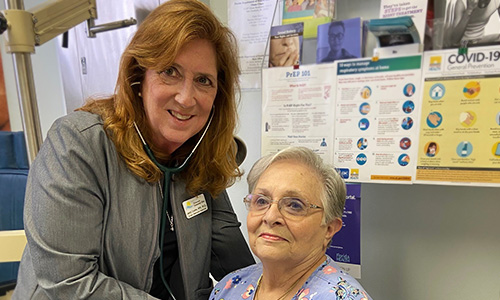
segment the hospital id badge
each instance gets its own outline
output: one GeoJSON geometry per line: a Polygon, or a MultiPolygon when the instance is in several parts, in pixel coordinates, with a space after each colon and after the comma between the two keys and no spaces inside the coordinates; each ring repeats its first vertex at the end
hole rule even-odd
{"type": "Polygon", "coordinates": [[[187,219],[189,219],[202,213],[208,210],[208,206],[206,202],[204,194],[201,194],[193,198],[187,200],[182,203],[187,219]]]}

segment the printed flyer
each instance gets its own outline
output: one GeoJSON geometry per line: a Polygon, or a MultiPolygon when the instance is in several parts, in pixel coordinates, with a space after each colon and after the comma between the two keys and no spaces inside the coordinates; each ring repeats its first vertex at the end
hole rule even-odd
{"type": "Polygon", "coordinates": [[[380,18],[392,18],[397,17],[408,16],[412,17],[414,23],[418,31],[421,44],[424,41],[425,27],[427,8],[427,0],[382,0],[380,8],[380,18]]]}
{"type": "Polygon", "coordinates": [[[333,151],[333,130],[334,126],[333,117],[332,90],[335,76],[333,63],[317,65],[304,65],[296,69],[292,67],[275,67],[262,70],[262,138],[261,151],[263,155],[274,153],[288,146],[303,146],[312,149],[322,157],[327,163],[332,163],[333,151]]]}
{"type": "Polygon", "coordinates": [[[347,184],[347,194],[344,212],[342,217],[343,225],[341,230],[333,236],[331,245],[327,250],[327,254],[331,256],[343,270],[347,272],[352,276],[356,278],[361,278],[361,233],[361,184],[347,184]]]}
{"type": "Polygon", "coordinates": [[[500,181],[500,50],[496,47],[479,47],[468,49],[468,53],[459,55],[457,49],[452,50],[436,51],[425,53],[423,64],[423,92],[420,138],[416,176],[417,181],[422,182],[440,184],[444,183],[462,185],[466,183],[473,185],[498,185],[500,181]]]}
{"type": "Polygon", "coordinates": [[[335,93],[335,123],[334,164],[339,170],[342,177],[349,182],[362,182],[411,183],[414,178],[417,151],[418,125],[417,127],[420,105],[421,55],[382,59],[375,61],[368,59],[349,60],[337,62],[337,75],[335,93]]]}
{"type": "Polygon", "coordinates": [[[239,59],[241,68],[240,85],[243,90],[256,89],[260,89],[261,77],[261,68],[266,65],[264,62],[266,55],[266,47],[269,37],[270,26],[280,24],[281,18],[276,16],[273,24],[273,16],[277,6],[276,1],[272,0],[227,0],[228,12],[228,23],[238,42],[239,50],[239,59]]]}

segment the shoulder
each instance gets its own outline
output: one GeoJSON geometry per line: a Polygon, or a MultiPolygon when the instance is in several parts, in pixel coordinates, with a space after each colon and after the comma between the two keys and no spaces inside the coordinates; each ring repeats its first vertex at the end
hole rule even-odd
{"type": "Polygon", "coordinates": [[[351,276],[342,270],[338,266],[329,256],[326,262],[318,268],[318,269],[309,279],[307,284],[301,293],[304,295],[311,295],[315,294],[324,296],[329,295],[335,296],[339,299],[358,299],[366,300],[371,299],[368,294],[358,282],[351,276]]]}
{"type": "MultiPolygon", "coordinates": [[[[50,140],[58,140],[62,142],[66,141],[77,140],[83,142],[84,139],[88,143],[95,143],[101,145],[113,142],[108,138],[103,126],[103,121],[99,115],[83,111],[70,112],[71,113],[56,120],[47,134],[47,138],[50,140]]],[[[92,144],[87,146],[93,146],[92,144]]]]}
{"type": "Polygon", "coordinates": [[[236,299],[240,294],[242,297],[246,294],[249,296],[254,292],[259,278],[262,273],[262,266],[259,262],[259,264],[254,264],[244,268],[235,271],[230,273],[220,280],[213,290],[211,295],[210,300],[221,299],[236,299]]]}
{"type": "Polygon", "coordinates": [[[39,156],[47,158],[64,157],[73,160],[77,157],[84,158],[94,161],[101,157],[105,157],[106,153],[115,152],[114,143],[110,140],[103,127],[103,122],[100,116],[92,113],[81,111],[77,111],[69,114],[56,120],[51,127],[37,157],[39,156]]]}
{"type": "Polygon", "coordinates": [[[76,111],[70,113],[67,115],[60,118],[55,121],[51,129],[52,130],[55,128],[59,129],[62,128],[66,128],[71,129],[77,132],[83,132],[92,128],[96,126],[102,129],[103,122],[100,116],[89,112],[81,111],[76,111]]]}
{"type": "Polygon", "coordinates": [[[352,54],[345,49],[343,47],[342,52],[343,59],[344,58],[356,58],[356,56],[352,54]]]}

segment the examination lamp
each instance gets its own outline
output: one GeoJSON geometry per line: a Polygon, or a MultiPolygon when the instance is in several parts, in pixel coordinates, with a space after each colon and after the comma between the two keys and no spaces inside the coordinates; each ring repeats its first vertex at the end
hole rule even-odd
{"type": "Polygon", "coordinates": [[[87,21],[87,37],[95,37],[96,33],[130,26],[136,24],[136,20],[132,18],[125,20],[98,25],[93,24],[97,17],[96,0],[49,0],[29,10],[24,10],[23,0],[5,0],[6,9],[0,12],[0,34],[4,34],[6,49],[7,54],[12,52],[19,100],[26,140],[28,148],[28,157],[31,164],[41,146],[42,138],[32,70],[30,54],[35,52],[35,46],[41,45],[82,22],[87,21]]]}

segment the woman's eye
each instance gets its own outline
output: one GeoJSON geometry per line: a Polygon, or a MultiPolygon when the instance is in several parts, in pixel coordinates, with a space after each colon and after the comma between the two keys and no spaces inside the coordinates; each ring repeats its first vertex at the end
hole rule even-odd
{"type": "Polygon", "coordinates": [[[258,206],[264,206],[268,205],[269,201],[270,200],[268,200],[264,197],[259,197],[255,200],[255,204],[258,206]]]}
{"type": "Polygon", "coordinates": [[[291,198],[293,199],[288,199],[286,206],[290,209],[294,210],[295,211],[300,211],[305,210],[305,204],[299,199],[295,199],[291,198]]]}
{"type": "Polygon", "coordinates": [[[174,67],[170,67],[166,69],[161,73],[163,73],[168,76],[175,76],[179,73],[177,71],[174,67]]]}
{"type": "Polygon", "coordinates": [[[199,83],[206,86],[212,86],[212,81],[208,78],[204,76],[202,76],[198,78],[197,81],[199,83]]]}

